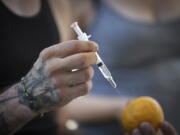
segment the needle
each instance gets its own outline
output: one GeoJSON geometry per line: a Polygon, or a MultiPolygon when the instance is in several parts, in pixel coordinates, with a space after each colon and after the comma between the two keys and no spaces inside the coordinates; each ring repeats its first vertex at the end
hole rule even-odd
{"type": "MultiPolygon", "coordinates": [[[[117,86],[110,72],[106,66],[103,61],[100,57],[98,53],[96,53],[97,58],[97,62],[96,64],[103,75],[106,80],[107,78],[107,80],[111,85],[113,88],[116,88],[117,86]]],[[[77,36],[78,40],[85,41],[89,41],[89,38],[92,36],[88,35],[81,30],[77,22],[75,22],[71,25],[71,29],[72,27],[78,36],[78,38],[77,36]]]]}

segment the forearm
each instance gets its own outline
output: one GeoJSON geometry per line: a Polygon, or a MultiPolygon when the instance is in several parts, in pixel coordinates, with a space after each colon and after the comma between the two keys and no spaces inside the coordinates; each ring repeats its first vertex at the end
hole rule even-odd
{"type": "Polygon", "coordinates": [[[131,98],[121,97],[122,98],[99,96],[87,96],[75,100],[67,105],[61,109],[59,114],[59,116],[61,112],[65,112],[63,114],[67,115],[61,117],[67,117],[67,119],[71,118],[76,120],[79,122],[87,122],[102,121],[111,120],[115,119],[130,99],[131,98]]]}
{"type": "Polygon", "coordinates": [[[5,135],[11,134],[18,130],[19,129],[29,121],[35,117],[36,115],[29,107],[20,103],[19,96],[17,90],[19,84],[15,84],[3,93],[0,96],[0,134],[5,135]]]}

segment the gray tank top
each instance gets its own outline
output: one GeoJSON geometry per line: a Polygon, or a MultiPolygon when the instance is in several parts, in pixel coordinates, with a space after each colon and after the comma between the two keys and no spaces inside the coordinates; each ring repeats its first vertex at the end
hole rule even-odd
{"type": "MultiPolygon", "coordinates": [[[[97,14],[93,24],[91,24],[87,30],[87,33],[92,34],[92,38],[90,39],[99,43],[100,47],[99,53],[102,58],[112,73],[113,76],[118,85],[118,89],[121,96],[131,96],[135,97],[140,96],[151,96],[157,99],[163,107],[166,115],[166,119],[173,123],[177,129],[180,124],[180,79],[180,20],[175,22],[165,23],[158,23],[153,25],[140,23],[131,21],[122,16],[121,16],[104,2],[100,1],[98,5],[97,14]]],[[[111,95],[118,95],[111,86],[110,86],[97,69],[97,66],[95,69],[94,85],[93,89],[92,94],[111,95]]],[[[180,128],[178,130],[180,133],[180,128]]]]}

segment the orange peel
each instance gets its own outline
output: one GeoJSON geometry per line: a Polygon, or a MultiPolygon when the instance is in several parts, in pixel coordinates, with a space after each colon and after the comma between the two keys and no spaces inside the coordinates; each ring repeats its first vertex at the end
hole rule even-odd
{"type": "Polygon", "coordinates": [[[134,129],[139,128],[140,124],[143,122],[148,122],[157,130],[159,129],[160,123],[164,121],[164,114],[161,106],[160,105],[154,98],[150,97],[147,97],[143,96],[145,97],[140,97],[133,100],[128,103],[121,114],[121,121],[122,125],[127,132],[132,132],[133,130],[134,129]]]}

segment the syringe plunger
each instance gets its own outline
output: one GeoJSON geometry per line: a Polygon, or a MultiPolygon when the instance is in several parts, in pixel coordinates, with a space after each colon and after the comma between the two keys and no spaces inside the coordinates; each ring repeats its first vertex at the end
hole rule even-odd
{"type": "MultiPolygon", "coordinates": [[[[117,86],[111,75],[110,71],[108,69],[98,54],[96,52],[97,59],[97,63],[96,63],[99,69],[103,75],[108,81],[112,86],[112,87],[116,88],[117,86]]],[[[86,33],[82,32],[82,31],[78,25],[77,21],[76,23],[75,21],[71,26],[71,28],[73,28],[75,32],[76,32],[78,36],[78,40],[87,41],[89,41],[89,38],[92,36],[88,36],[86,33]]]]}

